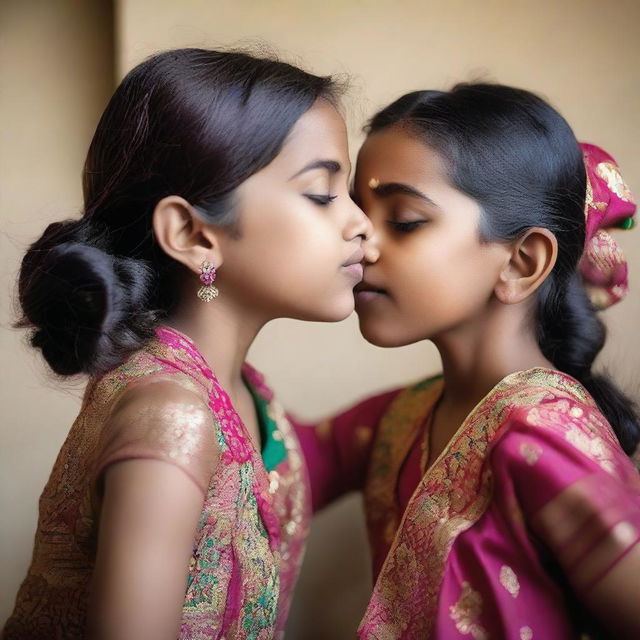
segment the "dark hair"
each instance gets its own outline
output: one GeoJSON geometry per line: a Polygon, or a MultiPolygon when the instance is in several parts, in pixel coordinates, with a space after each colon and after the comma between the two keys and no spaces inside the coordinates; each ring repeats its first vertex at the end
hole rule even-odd
{"type": "Polygon", "coordinates": [[[234,225],[234,189],[277,156],[296,121],[321,97],[334,103],[338,90],[333,78],[316,76],[275,59],[256,57],[244,52],[183,49],[163,52],[150,58],[133,69],[119,85],[100,120],[88,152],[83,174],[84,212],[81,219],[52,223],[24,255],[19,278],[19,300],[24,314],[17,326],[32,328],[31,344],[39,349],[56,374],[101,373],[117,365],[153,335],[153,329],[175,304],[178,263],[168,258],[153,239],[151,220],[157,202],[170,194],[182,196],[209,222],[221,226],[234,225]]]}
{"type": "Polygon", "coordinates": [[[640,424],[633,402],[606,376],[592,373],[592,364],[604,343],[606,331],[583,289],[577,268],[585,246],[585,220],[586,174],[582,152],[570,127],[561,115],[542,99],[527,91],[495,84],[459,84],[450,91],[416,91],[403,96],[376,114],[368,126],[369,134],[397,124],[435,150],[444,159],[452,185],[478,202],[482,209],[480,236],[487,241],[511,241],[530,227],[543,227],[554,232],[558,243],[558,259],[551,273],[537,292],[536,323],[538,343],[544,355],[560,370],[572,375],[587,388],[614,429],[625,452],[632,453],[640,440],[640,424]]]}

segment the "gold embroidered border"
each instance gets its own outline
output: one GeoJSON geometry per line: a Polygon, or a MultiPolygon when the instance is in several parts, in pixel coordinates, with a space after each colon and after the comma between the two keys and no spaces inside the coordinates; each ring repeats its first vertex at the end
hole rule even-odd
{"type": "MultiPolygon", "coordinates": [[[[491,475],[483,467],[489,445],[505,425],[508,414],[518,407],[535,405],[546,399],[565,397],[588,404],[593,404],[581,385],[571,377],[549,369],[536,368],[508,376],[492,389],[467,417],[444,451],[425,474],[408,505],[375,585],[371,599],[359,629],[359,637],[380,639],[406,637],[432,638],[436,609],[447,557],[456,537],[477,522],[488,506],[492,493],[491,475]]],[[[404,449],[404,436],[401,430],[400,443],[393,444],[398,431],[393,432],[391,428],[402,429],[401,422],[410,423],[424,417],[424,397],[408,389],[391,407],[381,426],[386,428],[380,433],[382,452],[377,454],[372,462],[371,481],[382,477],[391,487],[375,486],[375,495],[381,500],[388,500],[387,491],[395,491],[396,478],[389,471],[400,467],[396,458],[404,449]]],[[[376,514],[376,523],[382,514],[376,514]]]]}
{"type": "Polygon", "coordinates": [[[391,544],[395,536],[401,516],[396,499],[396,484],[400,469],[419,431],[424,424],[427,416],[441,395],[443,387],[442,377],[437,377],[417,384],[402,391],[393,400],[381,421],[372,452],[364,498],[369,531],[383,531],[384,542],[391,544]]]}

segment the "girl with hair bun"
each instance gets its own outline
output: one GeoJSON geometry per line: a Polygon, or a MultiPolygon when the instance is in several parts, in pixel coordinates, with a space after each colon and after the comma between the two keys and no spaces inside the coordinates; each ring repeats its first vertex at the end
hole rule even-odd
{"type": "Polygon", "coordinates": [[[22,326],[31,329],[31,341],[59,376],[90,375],[82,407],[56,462],[42,497],[32,562],[4,632],[4,638],[273,638],[281,635],[304,546],[310,511],[309,487],[296,435],[260,374],[243,361],[260,327],[278,316],[318,321],[340,321],[354,310],[353,286],[362,278],[362,240],[370,233],[370,223],[348,196],[349,160],[345,124],[336,109],[337,87],[331,78],[314,76],[288,64],[243,53],[183,48],[155,55],[132,70],[117,88],[96,130],[84,168],[84,212],[81,219],[51,224],[24,256],[19,280],[22,326]]]}
{"type": "Polygon", "coordinates": [[[595,311],[621,299],[627,290],[627,263],[605,227],[631,226],[635,205],[613,159],[598,147],[578,144],[567,122],[543,100],[526,91],[500,85],[462,84],[448,92],[418,91],[402,97],[373,116],[356,166],[355,196],[375,228],[365,247],[365,278],[356,288],[356,307],[363,336],[375,346],[393,347],[430,339],[440,351],[443,374],[367,400],[314,428],[299,426],[298,433],[308,462],[316,509],[346,489],[363,487],[375,582],[372,596],[359,629],[360,639],[550,639],[640,637],[640,478],[629,457],[638,447],[640,428],[634,405],[607,376],[593,372],[593,362],[605,342],[605,329],[595,311]]]}

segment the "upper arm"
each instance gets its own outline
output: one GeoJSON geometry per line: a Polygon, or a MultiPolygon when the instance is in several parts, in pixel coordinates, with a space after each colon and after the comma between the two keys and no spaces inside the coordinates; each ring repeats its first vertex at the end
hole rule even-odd
{"type": "Polygon", "coordinates": [[[318,509],[338,496],[351,490],[361,488],[363,484],[373,441],[381,418],[393,398],[398,394],[399,389],[371,397],[329,418],[313,424],[304,424],[300,421],[291,419],[302,448],[308,470],[311,486],[314,511],[318,509]]]}
{"type": "Polygon", "coordinates": [[[609,629],[619,629],[621,633],[640,632],[640,613],[635,596],[640,588],[640,482],[633,466],[613,440],[609,428],[595,412],[591,415],[585,410],[581,415],[577,410],[572,421],[560,411],[543,418],[538,424],[532,424],[524,415],[514,422],[496,450],[494,462],[507,468],[527,525],[555,558],[575,592],[609,629]],[[546,418],[562,423],[544,424],[546,418]]]}
{"type": "Polygon", "coordinates": [[[219,460],[219,447],[213,415],[200,395],[173,382],[156,381],[129,389],[117,404],[104,428],[95,473],[100,504],[96,564],[93,576],[90,617],[95,638],[175,638],[186,591],[190,557],[193,551],[194,539],[208,486],[219,460]]]}
{"type": "Polygon", "coordinates": [[[100,446],[100,451],[94,472],[99,486],[105,470],[115,463],[131,459],[156,459],[177,466],[205,493],[220,456],[220,449],[214,417],[205,400],[201,395],[175,381],[160,380],[138,385],[125,392],[113,410],[103,430],[100,446]]]}
{"type": "Polygon", "coordinates": [[[177,637],[195,534],[203,503],[203,495],[194,482],[177,467],[157,460],[132,459],[116,463],[108,468],[105,475],[104,496],[100,517],[96,563],[92,583],[90,614],[92,637],[102,640],[119,639],[173,639],[177,637]]]}

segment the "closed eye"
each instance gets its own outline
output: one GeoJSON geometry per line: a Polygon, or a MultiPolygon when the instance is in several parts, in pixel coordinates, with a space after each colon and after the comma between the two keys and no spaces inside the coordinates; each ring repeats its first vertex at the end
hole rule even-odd
{"type": "Polygon", "coordinates": [[[386,222],[395,230],[401,233],[409,233],[419,228],[419,227],[427,222],[426,220],[414,221],[408,222],[404,222],[389,220],[386,222]]]}
{"type": "Polygon", "coordinates": [[[309,194],[304,194],[307,198],[316,204],[321,206],[325,206],[329,204],[337,198],[337,195],[333,195],[309,194]]]}

